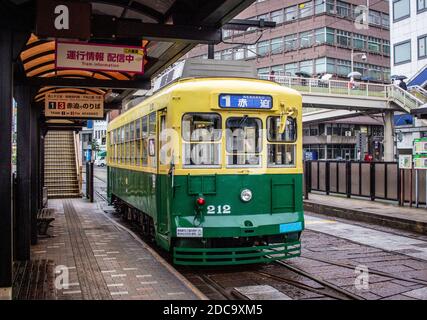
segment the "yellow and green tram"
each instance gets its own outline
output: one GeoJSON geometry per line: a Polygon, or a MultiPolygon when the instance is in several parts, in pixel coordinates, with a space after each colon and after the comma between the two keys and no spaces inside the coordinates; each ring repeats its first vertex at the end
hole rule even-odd
{"type": "Polygon", "coordinates": [[[223,265],[257,263],[294,257],[300,255],[300,238],[304,225],[302,194],[302,99],[298,92],[269,81],[241,78],[190,78],[177,81],[165,87],[133,108],[111,121],[108,127],[108,198],[125,218],[135,221],[146,235],[151,236],[160,247],[172,251],[174,264],[193,265],[223,265]]]}

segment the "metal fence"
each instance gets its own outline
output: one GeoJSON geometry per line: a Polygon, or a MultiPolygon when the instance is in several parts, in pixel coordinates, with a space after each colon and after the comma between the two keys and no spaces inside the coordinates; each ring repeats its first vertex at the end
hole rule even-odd
{"type": "Polygon", "coordinates": [[[371,200],[380,199],[396,201],[400,204],[407,202],[411,205],[414,204],[426,204],[427,191],[426,180],[427,170],[399,170],[397,162],[373,162],[351,161],[320,161],[306,161],[305,166],[304,183],[306,196],[310,191],[319,191],[328,194],[332,193],[345,195],[349,198],[353,196],[370,198],[371,200]]]}
{"type": "Polygon", "coordinates": [[[345,161],[307,161],[306,168],[310,182],[306,184],[310,190],[323,191],[327,194],[332,193],[336,193],[345,194],[349,197],[354,196],[368,197],[372,200],[379,198],[398,201],[400,180],[398,166],[396,162],[367,162],[345,161]]]}

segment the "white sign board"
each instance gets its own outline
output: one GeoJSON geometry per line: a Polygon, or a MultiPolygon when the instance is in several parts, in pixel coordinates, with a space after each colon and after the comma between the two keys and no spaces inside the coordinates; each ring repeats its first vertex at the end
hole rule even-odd
{"type": "Polygon", "coordinates": [[[177,237],[184,237],[195,238],[199,238],[203,237],[203,228],[190,228],[178,227],[176,233],[177,231],[177,237]]]}
{"type": "Polygon", "coordinates": [[[104,117],[104,97],[101,95],[87,95],[81,94],[59,93],[53,93],[49,94],[46,94],[45,101],[45,117],[64,118],[86,118],[95,119],[104,117]]]}
{"type": "Polygon", "coordinates": [[[56,41],[56,59],[55,61],[57,69],[77,69],[79,70],[129,72],[143,74],[144,72],[144,50],[142,47],[120,46],[95,44],[91,43],[70,42],[56,41]]]}
{"type": "Polygon", "coordinates": [[[399,155],[399,169],[411,169],[412,167],[412,155],[399,155]]]}

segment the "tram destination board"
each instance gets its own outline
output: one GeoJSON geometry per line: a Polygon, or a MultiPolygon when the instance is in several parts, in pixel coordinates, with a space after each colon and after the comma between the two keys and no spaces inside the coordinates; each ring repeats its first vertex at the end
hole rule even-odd
{"type": "Polygon", "coordinates": [[[45,116],[52,118],[89,118],[94,119],[99,118],[103,118],[104,104],[104,100],[102,95],[89,95],[53,93],[54,94],[47,94],[45,101],[45,116]]]}
{"type": "Polygon", "coordinates": [[[219,106],[222,108],[231,108],[254,109],[272,109],[272,97],[268,95],[256,95],[234,94],[219,94],[219,106]]]}

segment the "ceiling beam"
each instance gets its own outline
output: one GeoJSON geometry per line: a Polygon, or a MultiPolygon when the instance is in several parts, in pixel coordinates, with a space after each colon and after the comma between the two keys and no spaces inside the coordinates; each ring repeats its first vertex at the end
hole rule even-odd
{"type": "Polygon", "coordinates": [[[221,42],[221,30],[216,28],[198,25],[170,25],[151,23],[144,23],[134,19],[124,19],[107,16],[94,15],[92,21],[91,34],[92,39],[96,38],[112,40],[124,38],[134,38],[154,41],[185,42],[201,44],[216,43],[221,42]]]}
{"type": "Polygon", "coordinates": [[[134,80],[111,80],[89,79],[65,78],[57,78],[51,77],[47,78],[39,77],[31,77],[24,80],[26,82],[30,85],[37,86],[69,87],[88,88],[102,88],[125,89],[148,89],[152,86],[148,79],[134,80]]]}

